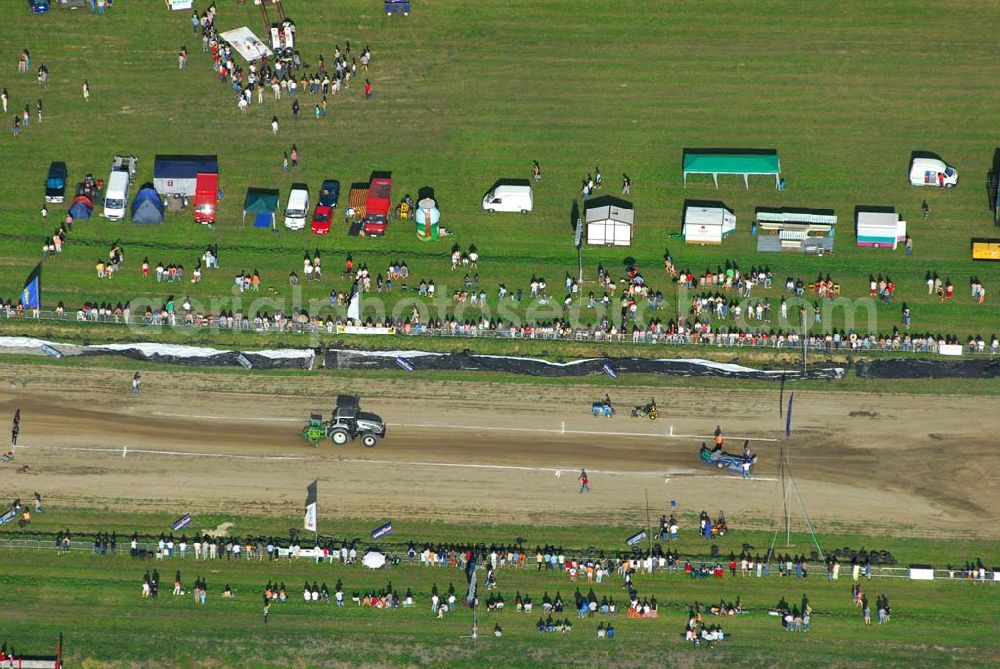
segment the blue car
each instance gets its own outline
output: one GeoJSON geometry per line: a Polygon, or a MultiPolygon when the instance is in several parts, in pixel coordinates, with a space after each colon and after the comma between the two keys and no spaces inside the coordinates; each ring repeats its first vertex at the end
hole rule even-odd
{"type": "Polygon", "coordinates": [[[28,4],[30,9],[35,13],[44,13],[50,11],[50,4],[49,0],[28,0],[28,4]]]}

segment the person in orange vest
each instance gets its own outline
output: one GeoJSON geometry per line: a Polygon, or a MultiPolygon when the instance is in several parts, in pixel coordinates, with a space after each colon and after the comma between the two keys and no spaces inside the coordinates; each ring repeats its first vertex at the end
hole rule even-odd
{"type": "Polygon", "coordinates": [[[724,443],[724,438],[723,438],[721,429],[718,425],[714,433],[715,443],[716,447],[722,447],[724,443]]]}

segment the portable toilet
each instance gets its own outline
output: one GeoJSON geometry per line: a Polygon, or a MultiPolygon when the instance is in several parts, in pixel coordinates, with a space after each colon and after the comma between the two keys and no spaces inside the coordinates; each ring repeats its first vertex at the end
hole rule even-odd
{"type": "Polygon", "coordinates": [[[423,241],[432,241],[438,239],[439,233],[439,226],[440,212],[434,199],[430,198],[423,198],[418,203],[415,217],[416,219],[416,228],[418,238],[423,241]]]}

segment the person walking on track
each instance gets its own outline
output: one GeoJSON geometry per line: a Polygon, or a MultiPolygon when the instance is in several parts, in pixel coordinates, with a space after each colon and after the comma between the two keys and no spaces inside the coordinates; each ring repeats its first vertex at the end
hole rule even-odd
{"type": "Polygon", "coordinates": [[[581,469],[581,472],[578,478],[581,484],[580,493],[590,492],[589,483],[589,478],[587,473],[585,469],[581,469]]]}
{"type": "Polygon", "coordinates": [[[136,396],[140,395],[140,389],[141,377],[139,372],[136,372],[132,379],[131,393],[136,396]]]}

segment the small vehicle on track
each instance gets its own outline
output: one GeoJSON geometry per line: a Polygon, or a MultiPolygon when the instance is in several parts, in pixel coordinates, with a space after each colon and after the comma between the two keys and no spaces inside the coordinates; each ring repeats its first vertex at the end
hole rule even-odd
{"type": "Polygon", "coordinates": [[[651,420],[655,420],[658,415],[658,411],[655,399],[651,399],[651,401],[644,405],[638,405],[633,408],[631,412],[631,418],[648,418],[651,420]]]}

